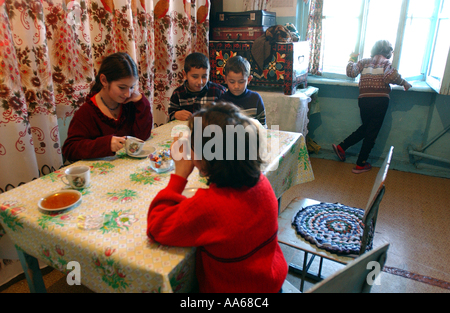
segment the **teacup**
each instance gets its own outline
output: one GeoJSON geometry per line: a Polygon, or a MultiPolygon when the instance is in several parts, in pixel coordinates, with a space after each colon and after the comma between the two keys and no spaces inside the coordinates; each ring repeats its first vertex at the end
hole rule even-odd
{"type": "Polygon", "coordinates": [[[145,142],[142,140],[138,138],[130,136],[128,136],[126,137],[125,148],[127,154],[135,156],[136,155],[140,154],[144,146],[145,142]]]}
{"type": "Polygon", "coordinates": [[[75,189],[80,189],[88,187],[90,184],[90,167],[86,166],[75,166],[65,170],[65,176],[62,176],[61,179],[65,184],[75,189]]]}

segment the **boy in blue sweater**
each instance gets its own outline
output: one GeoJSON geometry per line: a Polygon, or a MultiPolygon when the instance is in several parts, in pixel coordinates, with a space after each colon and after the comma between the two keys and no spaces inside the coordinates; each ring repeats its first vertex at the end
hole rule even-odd
{"type": "Polygon", "coordinates": [[[235,56],[227,60],[224,70],[224,80],[228,87],[227,91],[220,99],[234,104],[244,110],[244,113],[250,117],[257,119],[262,125],[266,125],[265,114],[265,109],[263,101],[260,95],[257,93],[247,89],[247,85],[252,79],[252,75],[250,75],[250,70],[251,68],[249,62],[244,58],[240,56],[235,56]]]}

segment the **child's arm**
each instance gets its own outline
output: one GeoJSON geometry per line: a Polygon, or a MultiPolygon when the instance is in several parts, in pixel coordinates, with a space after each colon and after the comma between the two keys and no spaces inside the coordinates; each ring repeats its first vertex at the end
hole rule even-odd
{"type": "Polygon", "coordinates": [[[398,72],[393,66],[389,64],[390,65],[385,68],[384,82],[388,84],[394,84],[398,85],[403,86],[405,91],[409,90],[409,89],[413,86],[406,81],[407,80],[402,79],[401,75],[398,72]]]}
{"type": "Polygon", "coordinates": [[[405,91],[407,91],[413,86],[405,80],[403,78],[403,81],[401,85],[403,86],[405,91]]]}
{"type": "Polygon", "coordinates": [[[259,99],[259,100],[257,104],[257,116],[255,117],[264,127],[266,124],[266,117],[265,108],[263,100],[259,94],[258,93],[259,99]]]}
{"type": "Polygon", "coordinates": [[[348,77],[355,78],[360,74],[363,68],[364,67],[360,66],[360,62],[357,62],[357,58],[359,55],[359,53],[351,53],[349,59],[346,69],[346,74],[348,77]]]}
{"type": "Polygon", "coordinates": [[[175,113],[181,110],[181,108],[179,98],[179,93],[178,88],[174,90],[172,95],[170,99],[168,111],[169,115],[169,121],[171,121],[175,119],[175,113]]]}

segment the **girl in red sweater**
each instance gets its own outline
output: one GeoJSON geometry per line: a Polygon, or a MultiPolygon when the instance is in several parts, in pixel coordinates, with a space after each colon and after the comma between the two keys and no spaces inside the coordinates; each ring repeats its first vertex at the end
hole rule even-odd
{"type": "Polygon", "coordinates": [[[247,136],[234,135],[234,146],[227,142],[226,125],[247,127],[253,123],[242,114],[237,106],[227,103],[218,103],[212,107],[200,109],[189,121],[191,132],[191,159],[175,160],[175,174],[172,174],[168,186],[159,192],[150,205],[148,216],[147,235],[163,245],[197,247],[196,256],[196,271],[200,292],[279,292],[287,274],[288,267],[277,240],[278,220],[278,206],[276,197],[268,180],[260,171],[261,159],[258,152],[256,159],[250,156],[251,140],[259,137],[256,126],[247,136]],[[194,165],[207,180],[209,188],[199,189],[192,198],[186,198],[182,194],[194,165]],[[239,139],[245,141],[245,160],[239,160],[238,156],[239,139]],[[203,135],[205,128],[214,126],[214,137],[203,135]],[[223,144],[223,150],[217,144],[211,149],[211,138],[216,143],[220,140],[223,144]],[[208,151],[215,155],[212,159],[208,157],[208,151]]]}
{"type": "Polygon", "coordinates": [[[72,161],[83,159],[112,156],[124,146],[126,136],[133,136],[146,141],[150,136],[152,125],[152,117],[150,104],[146,97],[141,94],[138,89],[138,70],[134,61],[127,53],[119,52],[110,55],[103,60],[94,84],[84,104],[76,111],[69,125],[68,136],[63,146],[63,155],[67,160],[72,161]]]}

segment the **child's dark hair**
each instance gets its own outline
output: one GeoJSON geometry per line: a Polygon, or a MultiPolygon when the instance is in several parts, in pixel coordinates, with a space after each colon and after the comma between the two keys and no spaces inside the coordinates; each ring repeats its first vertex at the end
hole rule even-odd
{"type": "MultiPolygon", "coordinates": [[[[223,102],[217,102],[203,108],[195,113],[189,120],[189,127],[191,130],[191,146],[195,153],[195,140],[201,140],[201,148],[204,148],[206,143],[214,138],[214,142],[217,142],[217,133],[210,137],[204,135],[204,131],[207,126],[217,127],[221,128],[223,137],[218,139],[222,141],[223,154],[220,157],[207,160],[202,152],[202,166],[207,178],[207,184],[215,183],[219,187],[225,187],[240,188],[244,186],[252,187],[258,183],[261,174],[260,170],[262,161],[259,150],[260,143],[259,138],[260,134],[258,128],[251,122],[249,118],[242,114],[240,108],[231,103],[223,102]],[[194,126],[196,118],[200,117],[202,125],[201,133],[197,134],[194,126]],[[227,125],[231,125],[230,131],[233,127],[235,131],[227,133],[227,125]],[[234,138],[227,138],[230,134],[234,138]],[[243,148],[246,150],[242,156],[243,148]],[[232,146],[234,151],[229,151],[232,146]],[[243,131],[238,133],[239,128],[243,131]]],[[[217,145],[214,145],[214,149],[217,149],[217,145]]]]}
{"type": "Polygon", "coordinates": [[[138,77],[138,70],[136,64],[132,58],[126,53],[122,52],[118,52],[108,56],[103,60],[97,75],[96,74],[95,83],[91,89],[91,93],[98,93],[103,87],[100,81],[100,75],[104,74],[108,82],[112,82],[120,79],[132,76],[134,77],[138,77]]]}
{"type": "Polygon", "coordinates": [[[250,74],[251,67],[249,62],[244,58],[241,56],[236,56],[229,58],[227,62],[224,69],[224,75],[226,75],[231,71],[235,73],[242,73],[244,77],[248,77],[250,74]]]}
{"type": "Polygon", "coordinates": [[[376,55],[383,55],[385,58],[390,59],[392,56],[393,48],[390,42],[386,40],[378,40],[374,45],[371,51],[371,57],[373,57],[376,55]]]}
{"type": "Polygon", "coordinates": [[[202,68],[209,69],[210,66],[208,57],[201,53],[196,52],[189,54],[185,59],[184,70],[186,74],[187,73],[192,69],[190,68],[202,68]]]}

